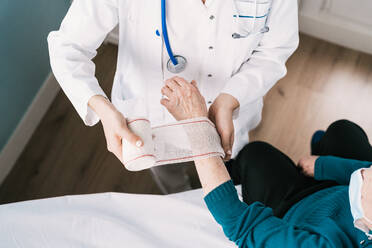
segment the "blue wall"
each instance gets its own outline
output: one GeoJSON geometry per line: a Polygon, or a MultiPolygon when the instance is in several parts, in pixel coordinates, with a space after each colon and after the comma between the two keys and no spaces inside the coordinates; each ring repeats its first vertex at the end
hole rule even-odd
{"type": "Polygon", "coordinates": [[[70,5],[70,0],[0,0],[0,151],[2,150],[40,88],[48,75],[50,71],[47,43],[46,39],[49,32],[58,28],[70,5]]]}

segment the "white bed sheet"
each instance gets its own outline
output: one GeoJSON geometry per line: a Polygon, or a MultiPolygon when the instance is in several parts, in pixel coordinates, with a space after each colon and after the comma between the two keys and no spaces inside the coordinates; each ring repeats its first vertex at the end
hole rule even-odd
{"type": "MultiPolygon", "coordinates": [[[[214,220],[204,203],[201,189],[190,191],[166,196],[152,195],[144,195],[117,193],[107,193],[84,195],[68,196],[0,205],[0,247],[12,248],[79,247],[172,247],[183,248],[207,247],[220,248],[237,247],[226,238],[221,228],[214,220]]],[[[239,193],[241,188],[237,187],[239,193]]]]}

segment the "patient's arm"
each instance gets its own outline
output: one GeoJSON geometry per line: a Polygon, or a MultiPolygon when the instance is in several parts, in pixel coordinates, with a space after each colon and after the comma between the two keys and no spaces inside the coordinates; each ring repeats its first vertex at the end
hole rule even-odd
{"type": "MultiPolygon", "coordinates": [[[[207,117],[208,113],[204,97],[202,96],[197,87],[195,81],[190,83],[179,77],[174,77],[166,81],[166,85],[161,90],[163,95],[167,96],[167,99],[162,99],[161,104],[165,106],[170,113],[178,120],[188,119],[198,117],[207,117]]],[[[230,177],[222,160],[220,157],[214,157],[210,158],[195,161],[196,166],[203,189],[205,194],[207,194],[215,188],[230,179],[230,177]]]]}
{"type": "Polygon", "coordinates": [[[248,205],[238,198],[237,192],[223,163],[221,157],[213,157],[211,158],[195,160],[196,167],[203,189],[207,206],[214,218],[221,226],[226,236],[232,241],[240,247],[280,247],[284,245],[287,247],[334,247],[338,247],[341,243],[337,244],[338,240],[333,243],[329,242],[329,233],[318,233],[312,230],[302,228],[289,224],[285,221],[274,216],[272,209],[258,202],[248,205]]]}
{"type": "MultiPolygon", "coordinates": [[[[320,234],[310,230],[305,230],[290,224],[274,216],[271,208],[266,207],[262,204],[257,202],[249,205],[239,200],[237,193],[223,162],[220,157],[210,157],[212,158],[194,160],[196,167],[205,195],[205,201],[211,213],[217,222],[221,225],[226,236],[240,247],[277,247],[284,243],[288,247],[333,247],[329,242],[326,231],[320,234]]],[[[168,99],[162,99],[161,103],[165,106],[172,115],[178,120],[204,116],[207,116],[206,105],[204,100],[197,88],[195,81],[191,84],[178,77],[167,80],[166,85],[162,89],[162,93],[168,97],[168,99]]],[[[341,242],[334,247],[341,247],[341,242]]]]}
{"type": "Polygon", "coordinates": [[[213,157],[205,159],[195,160],[195,164],[197,172],[199,176],[200,181],[202,185],[204,194],[206,195],[214,189],[231,179],[227,170],[221,158],[219,157],[213,157]]]}
{"type": "Polygon", "coordinates": [[[372,162],[363,161],[343,158],[334,156],[308,156],[299,160],[298,165],[306,176],[313,177],[317,180],[332,180],[336,182],[341,185],[348,185],[350,180],[351,174],[355,171],[361,168],[366,168],[372,165],[372,162]]]}
{"type": "Polygon", "coordinates": [[[362,168],[366,168],[371,166],[372,162],[363,161],[348,159],[332,156],[321,156],[316,160],[314,168],[314,178],[318,180],[332,180],[342,185],[348,185],[350,181],[351,174],[356,170],[362,168]]]}

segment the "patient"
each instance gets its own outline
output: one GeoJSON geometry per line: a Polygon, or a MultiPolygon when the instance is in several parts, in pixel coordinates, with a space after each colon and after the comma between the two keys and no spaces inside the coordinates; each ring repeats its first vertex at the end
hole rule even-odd
{"type": "MultiPolygon", "coordinates": [[[[203,189],[207,206],[216,221],[221,225],[226,236],[240,247],[372,247],[372,149],[363,130],[352,122],[344,120],[333,123],[325,132],[319,131],[312,137],[312,156],[301,159],[297,166],[284,154],[267,143],[257,142],[246,145],[239,154],[236,160],[226,166],[220,157],[195,160],[195,164],[203,189]],[[234,184],[242,183],[243,203],[239,199],[234,184]]],[[[187,119],[195,117],[207,116],[205,101],[198,90],[195,82],[189,83],[178,77],[174,77],[171,89],[166,86],[162,90],[169,99],[162,99],[162,103],[177,120],[187,119]]]]}

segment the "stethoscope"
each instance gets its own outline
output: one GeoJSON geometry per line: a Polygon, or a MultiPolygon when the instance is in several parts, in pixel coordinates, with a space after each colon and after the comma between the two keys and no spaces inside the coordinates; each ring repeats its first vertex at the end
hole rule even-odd
{"type": "MultiPolygon", "coordinates": [[[[167,63],[167,68],[169,72],[176,74],[180,73],[184,71],[187,65],[187,60],[184,56],[180,55],[174,55],[170,43],[167,30],[166,13],[166,0],[161,0],[161,15],[162,35],[167,52],[169,56],[169,59],[167,63]]],[[[267,17],[266,19],[265,26],[260,30],[255,32],[249,31],[245,32],[245,34],[241,34],[236,32],[231,35],[233,39],[245,38],[256,33],[265,33],[269,31],[269,27],[267,25],[267,17]]],[[[233,16],[237,18],[237,21],[241,20],[241,18],[254,18],[251,29],[249,30],[254,30],[257,18],[264,18],[267,14],[265,16],[261,16],[257,17],[256,15],[252,16],[245,16],[239,15],[238,11],[235,4],[237,15],[233,16]]],[[[255,0],[255,8],[254,13],[257,13],[257,0],[255,0]]]]}
{"type": "Polygon", "coordinates": [[[168,71],[175,74],[180,73],[185,70],[187,63],[187,62],[186,58],[181,55],[174,55],[170,45],[167,29],[166,16],[166,0],[161,0],[161,5],[162,33],[165,46],[166,46],[167,52],[170,58],[167,63],[167,67],[168,71]]]}

